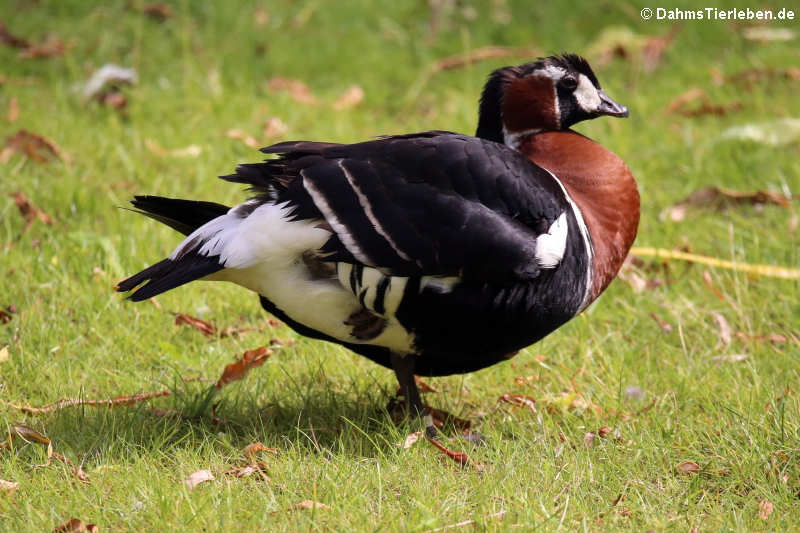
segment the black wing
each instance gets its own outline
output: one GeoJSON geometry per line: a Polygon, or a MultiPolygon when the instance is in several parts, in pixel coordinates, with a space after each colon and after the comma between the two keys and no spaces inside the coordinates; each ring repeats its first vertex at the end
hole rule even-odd
{"type": "Polygon", "coordinates": [[[268,154],[280,154],[280,158],[262,163],[241,165],[235,174],[223,179],[249,184],[262,198],[289,204],[294,219],[324,219],[334,233],[321,251],[325,260],[358,263],[378,268],[386,274],[400,276],[434,275],[502,282],[538,277],[541,268],[536,260],[536,239],[569,207],[565,196],[552,176],[517,152],[499,144],[472,137],[445,132],[425,132],[348,145],[306,142],[284,142],[261,150],[268,154]]]}

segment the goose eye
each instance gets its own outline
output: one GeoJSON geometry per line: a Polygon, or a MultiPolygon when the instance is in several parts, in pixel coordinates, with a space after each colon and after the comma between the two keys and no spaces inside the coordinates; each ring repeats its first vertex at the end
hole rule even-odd
{"type": "Polygon", "coordinates": [[[564,89],[570,91],[574,90],[578,86],[578,82],[576,78],[571,76],[564,76],[559,82],[559,86],[564,89]]]}

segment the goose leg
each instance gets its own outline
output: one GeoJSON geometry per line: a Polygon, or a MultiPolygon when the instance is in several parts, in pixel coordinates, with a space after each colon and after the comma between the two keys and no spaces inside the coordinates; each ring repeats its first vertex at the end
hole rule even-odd
{"type": "Polygon", "coordinates": [[[424,406],[414,377],[414,369],[415,363],[414,356],[391,353],[391,364],[401,388],[409,413],[413,416],[422,416],[425,424],[425,435],[430,439],[436,439],[438,436],[438,431],[434,425],[434,421],[429,409],[424,406]]]}

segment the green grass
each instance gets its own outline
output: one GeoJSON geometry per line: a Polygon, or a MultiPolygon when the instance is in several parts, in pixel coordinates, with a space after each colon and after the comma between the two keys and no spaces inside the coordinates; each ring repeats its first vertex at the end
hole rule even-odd
{"type": "MultiPolygon", "coordinates": [[[[460,469],[423,442],[406,451],[395,445],[418,425],[395,426],[383,409],[396,388],[391,373],[341,348],[300,338],[242,380],[228,386],[215,398],[224,426],[213,425],[203,383],[181,383],[182,376],[216,377],[234,357],[275,337],[296,336],[286,329],[211,341],[187,327],[175,328],[170,310],[198,315],[221,326],[264,323],[256,297],[233,285],[198,283],[158,297],[163,308],[126,302],[112,290],[113,283],[166,255],[179,240],[174,231],[117,208],[137,192],[234,202],[246,196],[237,188],[214,178],[261,155],[224,133],[235,127],[259,138],[264,120],[276,115],[290,127],[286,137],[351,142],[379,135],[428,129],[475,130],[476,99],[489,69],[525,59],[491,60],[426,78],[427,66],[439,58],[487,45],[532,46],[545,53],[587,50],[605,27],[622,26],[644,35],[664,35],[670,24],[639,19],[641,4],[507,2],[513,18],[507,26],[491,19],[498,2],[463,2],[445,13],[437,41],[427,43],[429,10],[427,2],[269,2],[267,24],[257,25],[254,3],[176,2],[172,18],[160,23],[125,7],[138,2],[9,1],[0,6],[0,18],[13,33],[36,40],[55,32],[72,46],[64,57],[21,61],[15,48],[0,47],[0,133],[4,137],[24,128],[58,142],[70,161],[40,164],[15,155],[0,170],[0,307],[18,306],[11,322],[0,326],[0,348],[8,345],[9,361],[0,362],[0,401],[41,406],[62,397],[102,398],[166,389],[173,395],[144,404],[110,410],[82,406],[34,417],[0,404],[3,426],[23,422],[51,438],[55,449],[83,467],[92,483],[80,484],[61,463],[45,467],[45,447],[20,441],[0,455],[0,479],[20,483],[15,493],[0,493],[0,530],[47,531],[72,517],[99,524],[102,531],[323,531],[425,531],[474,518],[480,530],[787,531],[800,525],[800,345],[800,283],[672,262],[645,264],[646,274],[673,282],[639,294],[619,280],[583,315],[507,363],[474,374],[429,380],[443,392],[426,396],[429,403],[472,419],[489,444],[470,452],[486,469],[460,469]],[[126,113],[83,101],[73,88],[108,61],[137,69],[141,82],[125,91],[129,102],[126,113]],[[242,448],[257,440],[280,451],[267,457],[269,480],[231,478],[220,473],[240,461],[242,448]],[[311,107],[263,88],[274,75],[303,79],[322,103],[311,107]],[[721,346],[713,312],[723,315],[735,333],[795,335],[795,343],[747,342],[735,336],[729,346],[721,346]],[[20,238],[24,223],[9,195],[20,190],[56,221],[52,227],[37,222],[20,238]],[[364,88],[366,99],[353,110],[337,111],[326,105],[354,83],[364,88]],[[539,414],[495,402],[503,392],[532,395],[539,414]],[[170,150],[198,144],[203,150],[195,159],[152,154],[148,141],[170,150]],[[188,493],[182,481],[199,468],[213,470],[218,478],[188,493]],[[609,425],[621,435],[584,447],[584,434],[609,425]],[[331,510],[285,512],[301,499],[324,502],[331,510]],[[591,408],[565,409],[562,394],[576,391],[591,408]],[[154,416],[148,407],[180,410],[191,417],[180,420],[154,416]],[[681,475],[674,468],[685,460],[701,465],[701,474],[681,475]],[[4,120],[11,99],[16,97],[22,115],[14,124],[4,120]],[[766,522],[758,516],[762,499],[775,505],[766,522]],[[740,362],[717,362],[712,357],[747,353],[740,362]],[[663,332],[650,313],[672,324],[672,333],[663,332]],[[722,300],[702,280],[706,269],[722,300]],[[634,385],[644,391],[643,399],[625,393],[634,385]],[[504,519],[484,518],[505,509],[504,519]]],[[[775,77],[749,86],[712,84],[712,67],[728,75],[750,69],[782,69],[800,64],[798,41],[755,43],[742,39],[743,22],[685,22],[658,69],[647,74],[636,61],[616,59],[597,72],[608,94],[631,108],[629,120],[601,119],[577,127],[623,157],[638,178],[644,208],[637,245],[690,250],[726,259],[797,267],[800,263],[800,232],[789,232],[790,210],[772,206],[700,211],[682,223],[659,221],[659,213],[697,188],[714,184],[742,190],[800,190],[800,144],[777,147],[717,139],[730,126],[800,115],[797,81],[775,77]],[[714,105],[742,104],[728,115],[689,118],[663,113],[670,101],[694,85],[706,89],[714,105]]]]}

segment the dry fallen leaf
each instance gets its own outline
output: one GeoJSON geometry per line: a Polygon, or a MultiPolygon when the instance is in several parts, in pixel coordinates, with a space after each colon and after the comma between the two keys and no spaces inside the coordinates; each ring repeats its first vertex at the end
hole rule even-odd
{"type": "Polygon", "coordinates": [[[365,94],[363,89],[357,85],[353,85],[342,93],[333,104],[334,109],[341,110],[350,109],[356,106],[363,101],[365,94]]]}
{"type": "Polygon", "coordinates": [[[214,336],[217,332],[217,328],[210,323],[201,319],[182,313],[174,313],[176,317],[174,322],[175,326],[185,324],[193,328],[207,336],[214,336]]]}
{"type": "Polygon", "coordinates": [[[517,394],[509,394],[507,393],[500,396],[498,400],[500,402],[510,403],[510,404],[523,407],[527,407],[534,415],[537,411],[535,405],[535,399],[530,396],[528,396],[517,394]]]}
{"type": "Polygon", "coordinates": [[[207,481],[211,481],[216,478],[210,470],[205,469],[194,472],[184,481],[184,483],[189,491],[193,490],[197,485],[207,481]]]}
{"type": "Polygon", "coordinates": [[[272,454],[277,454],[279,449],[267,447],[261,442],[257,442],[248,445],[244,448],[243,453],[247,460],[251,462],[254,460],[256,455],[262,452],[266,452],[272,454]]]}
{"type": "Polygon", "coordinates": [[[409,449],[421,438],[423,431],[417,431],[408,435],[405,439],[403,443],[397,444],[404,449],[409,449]]]}
{"type": "Polygon", "coordinates": [[[299,80],[280,77],[274,77],[266,82],[266,88],[272,92],[288,92],[293,99],[299,103],[313,105],[317,103],[317,99],[312,93],[308,86],[303,82],[299,80]]]}
{"type": "MultiPolygon", "coordinates": [[[[259,461],[254,463],[228,469],[222,474],[229,475],[233,475],[237,478],[241,478],[249,476],[255,473],[263,473],[267,472],[267,462],[259,461]]],[[[267,478],[266,474],[264,477],[267,478]]]]}
{"type": "Polygon", "coordinates": [[[641,53],[644,72],[653,72],[658,66],[665,51],[670,47],[681,28],[679,25],[673,25],[665,35],[649,37],[646,41],[641,53]]]}
{"type": "Polygon", "coordinates": [[[136,70],[132,68],[124,68],[114,64],[106,64],[94,72],[82,89],[84,101],[95,100],[111,107],[119,109],[125,106],[127,102],[124,95],[120,90],[122,86],[135,84],[138,80],[138,76],[136,70]]]}
{"type": "Polygon", "coordinates": [[[725,105],[714,104],[705,90],[695,87],[687,90],[672,101],[664,111],[669,114],[676,114],[688,117],[696,117],[704,115],[715,115],[720,116],[741,109],[742,105],[740,101],[725,105]]]}
{"type": "Polygon", "coordinates": [[[435,439],[427,437],[425,438],[435,447],[460,466],[464,467],[468,465],[473,466],[476,470],[480,471],[484,469],[483,463],[471,460],[466,452],[459,452],[451,450],[447,448],[435,439]]]}
{"type": "Polygon", "coordinates": [[[602,426],[597,430],[597,434],[602,438],[606,438],[612,431],[612,428],[608,426],[602,426]]]}
{"type": "Polygon", "coordinates": [[[15,491],[18,488],[19,484],[18,482],[12,482],[0,479],[0,492],[11,493],[15,491]]]}
{"type": "Polygon", "coordinates": [[[227,365],[216,384],[216,388],[220,388],[229,383],[236,380],[242,379],[247,372],[254,368],[262,365],[274,352],[265,346],[251,350],[247,350],[237,362],[227,365]]]}
{"type": "Polygon", "coordinates": [[[509,57],[534,57],[541,54],[538,50],[531,48],[520,48],[497,46],[487,46],[463,53],[443,58],[435,62],[430,69],[432,73],[458,68],[478,62],[493,59],[509,57]]]}
{"type": "Polygon", "coordinates": [[[45,162],[54,157],[66,161],[66,158],[58,146],[52,141],[41,136],[22,129],[14,134],[6,137],[4,146],[0,152],[0,163],[7,163],[14,154],[24,155],[30,159],[40,162],[45,162]]]}
{"type": "Polygon", "coordinates": [[[656,322],[658,325],[664,332],[669,333],[673,331],[672,325],[665,321],[659,318],[655,312],[651,312],[650,315],[656,322]]]}
{"type": "Polygon", "coordinates": [[[766,500],[761,500],[758,505],[759,509],[759,515],[762,520],[767,520],[770,515],[774,511],[774,507],[771,502],[766,500]]]}
{"type": "Polygon", "coordinates": [[[243,131],[239,129],[230,129],[226,132],[226,136],[233,139],[239,140],[247,146],[251,148],[259,148],[259,142],[253,137],[247,134],[243,131]]]}
{"type": "Polygon", "coordinates": [[[746,205],[762,206],[768,204],[776,205],[789,208],[791,199],[781,193],[761,190],[751,192],[739,191],[723,187],[711,186],[702,188],[694,192],[678,203],[664,210],[660,215],[661,220],[669,219],[676,222],[684,220],[690,208],[712,208],[721,209],[733,206],[746,205]]]}
{"type": "Polygon", "coordinates": [[[265,140],[270,140],[282,137],[288,133],[289,128],[279,117],[270,117],[265,121],[263,131],[263,136],[265,140]]]}
{"type": "Polygon", "coordinates": [[[19,103],[17,98],[12,96],[9,101],[9,107],[7,115],[7,120],[10,124],[18,120],[20,115],[19,103]]]}
{"type": "Polygon", "coordinates": [[[7,27],[0,21],[0,42],[9,46],[20,48],[26,48],[30,46],[30,44],[26,39],[18,37],[10,33],[7,27]]]}
{"type": "Polygon", "coordinates": [[[676,471],[682,474],[698,474],[701,470],[700,466],[696,463],[691,461],[685,461],[676,466],[676,471]]]}
{"type": "Polygon", "coordinates": [[[164,21],[172,17],[173,13],[173,9],[170,5],[162,3],[155,3],[142,7],[142,13],[158,21],[164,21]]]}
{"type": "Polygon", "coordinates": [[[0,363],[4,363],[8,361],[9,359],[9,348],[8,346],[4,346],[0,351],[0,363]]]}
{"type": "Polygon", "coordinates": [[[594,445],[596,437],[596,434],[592,432],[587,432],[584,436],[584,445],[586,448],[590,448],[594,445]]]}
{"type": "Polygon", "coordinates": [[[109,407],[109,408],[134,405],[148,400],[154,398],[171,395],[170,391],[165,390],[151,393],[143,393],[112,398],[95,400],[79,398],[62,398],[57,401],[42,407],[35,407],[24,405],[18,405],[6,402],[6,405],[29,414],[38,415],[76,406],[109,407]]]}
{"type": "Polygon", "coordinates": [[[52,533],[95,533],[99,532],[98,526],[94,524],[85,524],[80,520],[76,518],[73,518],[68,521],[55,527],[52,531],[52,533]]]}
{"type": "Polygon", "coordinates": [[[89,484],[89,476],[83,471],[81,466],[74,466],[68,458],[59,453],[49,450],[49,458],[48,465],[51,459],[55,459],[63,463],[78,480],[84,483],[89,484]]]}
{"type": "Polygon", "coordinates": [[[22,50],[19,54],[20,59],[36,59],[63,56],[68,47],[60,38],[54,35],[48,35],[44,41],[38,44],[32,44],[22,50]]]}
{"type": "Polygon", "coordinates": [[[17,438],[21,438],[28,442],[35,442],[47,445],[51,445],[51,441],[40,433],[33,429],[25,425],[17,424],[10,427],[8,431],[8,438],[0,445],[0,449],[5,448],[9,448],[12,441],[17,438]]]}
{"type": "Polygon", "coordinates": [[[712,312],[712,315],[717,323],[719,330],[718,335],[722,346],[727,346],[730,344],[732,337],[732,331],[730,326],[724,316],[717,312],[712,312]]]}
{"type": "Polygon", "coordinates": [[[317,502],[310,500],[304,500],[287,508],[287,512],[291,512],[299,510],[310,510],[315,509],[330,510],[331,507],[323,503],[317,502]]]}
{"type": "Polygon", "coordinates": [[[17,191],[19,192],[13,193],[14,201],[20,213],[23,217],[25,221],[25,226],[23,229],[22,234],[26,233],[37,219],[47,225],[53,225],[53,221],[52,218],[39,208],[30,202],[24,193],[17,191]]]}
{"type": "Polygon", "coordinates": [[[735,333],[736,337],[742,340],[749,341],[765,341],[775,343],[783,343],[788,342],[789,339],[785,336],[780,334],[774,333],[763,335],[752,335],[739,331],[735,333]]]}

